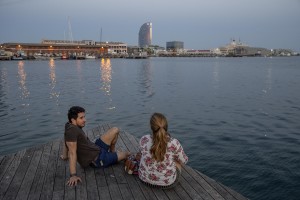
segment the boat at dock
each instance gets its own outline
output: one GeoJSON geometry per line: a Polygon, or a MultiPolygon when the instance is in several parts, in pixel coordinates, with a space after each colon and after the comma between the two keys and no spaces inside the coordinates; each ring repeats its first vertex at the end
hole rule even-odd
{"type": "Polygon", "coordinates": [[[18,50],[20,51],[18,51],[15,53],[13,55],[11,59],[14,60],[22,60],[27,59],[27,56],[24,51],[18,50]]]}
{"type": "Polygon", "coordinates": [[[132,53],[127,55],[126,58],[129,59],[144,59],[148,58],[147,52],[141,52],[137,53],[132,53]]]}
{"type": "Polygon", "coordinates": [[[93,55],[86,54],[85,57],[85,59],[96,59],[96,57],[97,56],[93,55]]]}

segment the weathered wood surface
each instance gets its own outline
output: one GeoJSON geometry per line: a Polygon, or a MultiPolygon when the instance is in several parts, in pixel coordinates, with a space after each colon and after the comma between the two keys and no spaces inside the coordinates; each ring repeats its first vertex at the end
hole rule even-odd
{"type": "MultiPolygon", "coordinates": [[[[78,164],[77,169],[78,174],[82,179],[82,183],[75,187],[70,187],[66,185],[69,175],[69,163],[58,158],[62,150],[62,138],[48,143],[41,146],[29,148],[11,155],[0,156],[0,199],[40,199],[44,200],[49,199],[76,199],[80,200],[89,199],[117,200],[121,199],[128,200],[132,199],[139,200],[154,200],[159,199],[174,200],[178,199],[186,200],[190,199],[219,200],[242,200],[246,198],[229,188],[215,181],[189,166],[185,166],[182,171],[182,176],[178,185],[174,189],[165,190],[149,187],[140,182],[137,176],[126,174],[124,170],[124,163],[122,162],[105,169],[81,168],[78,164]]],[[[123,131],[121,131],[117,145],[117,149],[128,150],[132,152],[137,152],[138,148],[138,140],[134,136],[123,131]]],[[[91,130],[87,131],[89,138],[95,138],[104,133],[109,128],[109,124],[103,126],[99,126],[91,130]]]]}

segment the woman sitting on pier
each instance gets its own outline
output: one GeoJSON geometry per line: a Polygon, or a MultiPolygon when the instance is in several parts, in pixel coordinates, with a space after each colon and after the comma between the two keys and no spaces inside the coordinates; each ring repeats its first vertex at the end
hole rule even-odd
{"type": "Polygon", "coordinates": [[[168,132],[168,125],[166,117],[160,113],[154,113],[150,119],[150,123],[152,134],[143,136],[140,140],[139,145],[140,150],[141,154],[141,158],[139,168],[139,177],[141,181],[150,186],[159,187],[165,189],[174,187],[178,181],[181,174],[181,164],[187,164],[188,158],[184,152],[182,147],[179,141],[171,136],[168,132]]]}

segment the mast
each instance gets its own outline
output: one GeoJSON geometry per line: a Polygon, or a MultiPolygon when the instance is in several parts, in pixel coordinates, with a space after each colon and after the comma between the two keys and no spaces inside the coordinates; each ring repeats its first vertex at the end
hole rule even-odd
{"type": "Polygon", "coordinates": [[[73,44],[73,38],[71,25],[70,18],[68,15],[68,38],[71,44],[72,42],[73,44]]]}
{"type": "Polygon", "coordinates": [[[100,33],[100,45],[102,41],[102,28],[101,26],[100,33]]]}

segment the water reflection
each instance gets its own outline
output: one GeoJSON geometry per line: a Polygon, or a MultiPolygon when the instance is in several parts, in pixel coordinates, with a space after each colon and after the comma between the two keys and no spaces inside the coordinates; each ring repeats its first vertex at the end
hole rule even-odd
{"type": "Polygon", "coordinates": [[[271,67],[267,69],[266,79],[266,83],[265,90],[263,91],[267,92],[267,91],[272,89],[272,68],[271,67]]]}
{"type": "Polygon", "coordinates": [[[82,78],[82,70],[81,63],[82,65],[81,60],[76,60],[77,71],[78,73],[78,77],[81,83],[83,81],[82,78]]]}
{"type": "Polygon", "coordinates": [[[213,68],[213,77],[214,85],[214,89],[218,89],[219,87],[219,62],[215,62],[215,64],[213,68]]]}
{"type": "Polygon", "coordinates": [[[58,100],[60,93],[55,91],[56,81],[55,64],[55,63],[54,59],[50,59],[49,63],[50,73],[49,75],[51,83],[50,84],[51,89],[50,93],[50,97],[52,100],[52,98],[56,100],[56,104],[58,104],[58,100]]]}
{"type": "Polygon", "coordinates": [[[26,79],[27,75],[24,69],[24,63],[23,61],[19,61],[18,64],[18,68],[19,84],[19,88],[21,91],[20,100],[21,98],[22,102],[21,105],[24,110],[23,111],[23,112],[26,116],[26,120],[29,120],[29,113],[26,112],[26,107],[28,110],[29,106],[29,102],[27,102],[28,98],[30,94],[29,90],[27,88],[26,83],[26,79]]]}
{"type": "Polygon", "coordinates": [[[151,63],[150,59],[148,60],[147,58],[142,64],[141,70],[139,75],[140,83],[143,88],[143,92],[145,92],[146,93],[148,97],[150,97],[154,95],[154,91],[152,85],[152,78],[151,63]]]}
{"type": "Polygon", "coordinates": [[[5,91],[4,90],[4,86],[8,85],[7,84],[7,73],[6,68],[0,68],[0,112],[0,116],[2,116],[2,113],[1,112],[4,111],[3,108],[6,107],[5,104],[4,98],[6,95],[5,91]]]}
{"type": "Polygon", "coordinates": [[[115,109],[115,108],[112,104],[111,90],[112,72],[111,62],[110,59],[106,59],[102,58],[100,67],[101,77],[100,81],[102,85],[101,88],[101,89],[104,93],[104,95],[108,97],[109,103],[108,109],[115,109]]]}
{"type": "Polygon", "coordinates": [[[25,99],[29,97],[30,93],[26,86],[26,77],[27,75],[24,69],[24,63],[23,61],[19,61],[18,64],[18,71],[20,87],[21,91],[21,95],[20,98],[24,100],[25,99]]]}

